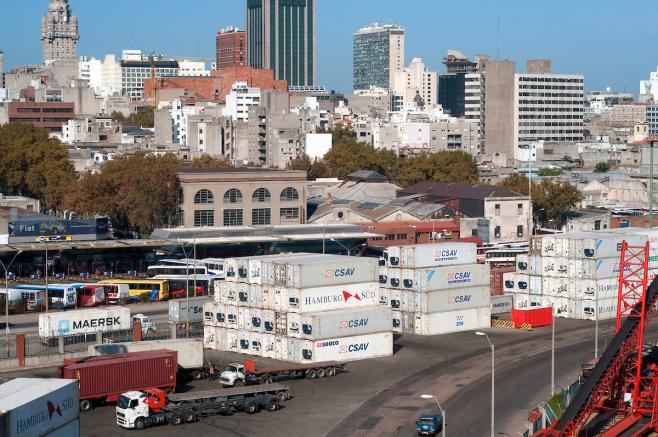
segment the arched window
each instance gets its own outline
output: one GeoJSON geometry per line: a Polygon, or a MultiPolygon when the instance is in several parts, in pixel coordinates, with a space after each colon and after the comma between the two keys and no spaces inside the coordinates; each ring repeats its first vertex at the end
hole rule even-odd
{"type": "Polygon", "coordinates": [[[299,196],[298,192],[295,188],[289,187],[284,189],[281,193],[280,197],[280,201],[289,201],[298,200],[299,196]]]}
{"type": "Polygon", "coordinates": [[[214,197],[211,191],[210,191],[206,189],[201,189],[203,190],[198,191],[195,196],[194,199],[194,203],[197,204],[213,204],[214,202],[214,197]]]}
{"type": "Polygon", "coordinates": [[[225,193],[224,198],[224,203],[228,203],[233,204],[238,203],[242,203],[243,199],[242,193],[237,189],[230,189],[225,193]]]}
{"type": "Polygon", "coordinates": [[[271,201],[271,196],[269,190],[268,190],[264,188],[259,188],[253,193],[252,200],[254,202],[262,203],[271,201]]]}

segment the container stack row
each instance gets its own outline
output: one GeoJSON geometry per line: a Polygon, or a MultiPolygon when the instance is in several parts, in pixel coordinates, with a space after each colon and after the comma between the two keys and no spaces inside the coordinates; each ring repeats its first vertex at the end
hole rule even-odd
{"type": "MultiPolygon", "coordinates": [[[[647,230],[639,231],[627,228],[623,229],[535,236],[531,240],[529,254],[517,256],[517,272],[504,274],[504,292],[514,294],[515,307],[522,308],[552,306],[556,316],[577,319],[613,319],[616,314],[620,269],[621,246],[623,241],[634,246],[644,246],[648,239],[647,230]]],[[[650,280],[658,266],[650,262],[650,280]]]]}
{"type": "Polygon", "coordinates": [[[393,355],[392,311],[381,305],[377,271],[377,259],[331,255],[297,253],[257,257],[235,258],[228,261],[226,281],[216,282],[214,302],[204,305],[205,344],[207,348],[247,354],[300,363],[309,363],[327,361],[347,361],[393,355]]]}
{"type": "Polygon", "coordinates": [[[489,265],[477,264],[476,244],[471,243],[441,243],[433,244],[388,247],[380,264],[379,275],[381,303],[393,310],[393,331],[398,332],[425,335],[434,335],[453,332],[486,328],[491,326],[490,275],[489,265]]]}

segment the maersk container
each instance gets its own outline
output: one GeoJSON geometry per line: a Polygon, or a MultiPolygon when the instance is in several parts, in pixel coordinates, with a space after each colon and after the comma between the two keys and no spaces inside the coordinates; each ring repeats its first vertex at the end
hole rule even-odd
{"type": "Polygon", "coordinates": [[[288,318],[288,335],[292,337],[313,340],[359,335],[382,332],[391,330],[392,322],[392,313],[390,309],[380,306],[375,306],[359,309],[326,311],[318,313],[300,314],[289,313],[288,318]]]}
{"type": "Polygon", "coordinates": [[[526,271],[524,272],[530,271],[529,260],[529,255],[527,254],[517,254],[515,260],[515,265],[517,270],[522,272],[526,271]]]}
{"type": "Polygon", "coordinates": [[[288,312],[304,313],[361,307],[379,304],[379,285],[374,282],[366,282],[368,283],[348,284],[337,286],[297,289],[279,288],[275,289],[275,302],[277,311],[288,312]]]}
{"type": "Polygon", "coordinates": [[[564,238],[564,234],[549,234],[547,235],[533,236],[530,242],[529,251],[530,255],[537,255],[545,257],[569,257],[569,243],[568,239],[564,238]]]}
{"type": "Polygon", "coordinates": [[[226,282],[222,282],[219,287],[219,293],[215,297],[215,302],[233,305],[244,306],[248,306],[249,302],[249,296],[250,286],[246,283],[226,282]]]}
{"type": "Polygon", "coordinates": [[[491,296],[491,314],[494,315],[509,313],[514,307],[513,300],[513,296],[509,294],[505,295],[491,296]]]}
{"type": "Polygon", "coordinates": [[[414,327],[415,314],[412,312],[392,311],[392,326],[393,332],[405,333],[410,334],[415,334],[414,327]]]}
{"type": "Polygon", "coordinates": [[[433,244],[423,244],[403,246],[399,247],[399,257],[394,256],[395,251],[390,251],[387,260],[387,266],[397,268],[409,268],[413,269],[418,268],[477,263],[476,245],[473,243],[435,243],[433,244]]]}
{"type": "Polygon", "coordinates": [[[490,284],[490,266],[485,264],[473,264],[469,265],[417,269],[402,269],[402,288],[420,292],[482,286],[490,284]]]}
{"type": "Polygon", "coordinates": [[[385,286],[388,282],[388,275],[389,277],[388,268],[385,266],[379,266],[378,273],[378,279],[380,284],[385,286]]]}
{"type": "Polygon", "coordinates": [[[415,312],[429,313],[460,310],[464,309],[485,307],[490,308],[491,302],[490,290],[488,286],[482,286],[478,287],[471,287],[460,289],[435,291],[423,293],[415,293],[415,312]]]}
{"type": "Polygon", "coordinates": [[[78,381],[74,379],[32,378],[17,378],[0,385],[0,435],[8,437],[35,437],[56,435],[79,437],[79,416],[80,410],[78,381]]]}
{"type": "Polygon", "coordinates": [[[299,363],[311,363],[333,361],[344,362],[389,356],[393,354],[393,336],[391,331],[382,333],[335,338],[315,341],[292,338],[288,338],[288,361],[299,363]]]}
{"type": "Polygon", "coordinates": [[[251,354],[250,346],[250,342],[251,334],[254,334],[249,331],[241,329],[237,330],[238,352],[245,354],[251,354]]]}
{"type": "MultiPolygon", "coordinates": [[[[209,342],[213,341],[214,346],[212,349],[226,352],[230,351],[233,352],[237,352],[238,347],[237,344],[237,331],[223,328],[213,328],[215,333],[208,333],[209,338],[209,342]]],[[[203,335],[206,335],[205,331],[203,335]]]]}
{"type": "Polygon", "coordinates": [[[488,328],[491,326],[491,308],[489,306],[481,308],[474,308],[455,311],[429,313],[416,313],[415,316],[414,328],[417,335],[439,335],[454,332],[476,330],[488,328]]]}
{"type": "Polygon", "coordinates": [[[227,314],[226,309],[226,305],[222,304],[214,303],[205,303],[204,306],[204,323],[216,327],[226,327],[227,319],[226,321],[227,314]]]}
{"type": "Polygon", "coordinates": [[[203,306],[205,303],[209,303],[214,300],[210,297],[196,297],[196,298],[169,300],[169,320],[175,322],[195,322],[203,320],[203,306]]]}
{"type": "Polygon", "coordinates": [[[307,257],[286,263],[274,262],[272,266],[273,274],[271,284],[279,287],[294,288],[300,288],[323,287],[331,285],[351,284],[355,283],[378,282],[378,260],[370,258],[333,255],[317,258],[307,257]]]}
{"type": "Polygon", "coordinates": [[[39,336],[42,338],[49,338],[63,336],[85,334],[94,334],[98,332],[106,332],[130,330],[132,325],[130,309],[125,307],[108,307],[101,309],[85,309],[51,313],[43,313],[39,315],[39,336]]]}
{"type": "Polygon", "coordinates": [[[517,273],[515,272],[503,273],[503,292],[505,293],[518,292],[517,285],[517,273]]]}

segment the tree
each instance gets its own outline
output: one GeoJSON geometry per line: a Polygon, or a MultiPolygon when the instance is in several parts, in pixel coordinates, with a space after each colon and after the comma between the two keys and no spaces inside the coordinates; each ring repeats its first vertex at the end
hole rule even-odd
{"type": "Polygon", "coordinates": [[[287,169],[292,170],[298,170],[307,171],[307,180],[315,180],[319,178],[327,177],[328,173],[327,168],[323,160],[318,160],[316,157],[313,161],[307,154],[302,154],[290,161],[287,166],[287,169]]]}
{"type": "Polygon", "coordinates": [[[120,112],[116,111],[112,112],[111,116],[113,120],[121,122],[124,125],[136,126],[140,127],[153,128],[154,126],[154,110],[152,106],[148,106],[138,108],[136,112],[132,113],[127,117],[120,112]]]}
{"type": "Polygon", "coordinates": [[[507,177],[503,180],[498,183],[497,185],[505,188],[513,192],[526,196],[528,195],[528,178],[524,175],[517,173],[512,173],[507,177]]]}
{"type": "Polygon", "coordinates": [[[547,167],[539,170],[538,175],[546,177],[546,176],[550,177],[551,176],[558,176],[562,174],[563,173],[562,169],[558,168],[556,168],[547,167]]]}
{"type": "Polygon", "coordinates": [[[84,175],[66,198],[66,206],[84,216],[98,214],[109,216],[115,228],[122,230],[134,230],[143,235],[149,235],[155,227],[176,226],[180,207],[179,184],[177,178],[177,171],[181,164],[177,156],[172,154],[158,155],[141,152],[134,155],[120,156],[104,164],[100,173],[84,175]]]}
{"type": "Polygon", "coordinates": [[[479,179],[479,175],[475,159],[468,153],[461,151],[440,151],[440,152],[428,155],[422,155],[404,158],[400,158],[396,170],[395,182],[399,185],[406,187],[422,181],[428,180],[444,182],[477,183],[479,179]]]}
{"type": "Polygon", "coordinates": [[[203,155],[193,159],[189,166],[193,168],[205,169],[214,168],[220,168],[231,167],[233,166],[231,162],[228,158],[217,158],[207,154],[203,155]]]}
{"type": "Polygon", "coordinates": [[[21,195],[39,199],[42,203],[44,209],[57,211],[61,209],[63,197],[75,180],[75,169],[68,155],[68,151],[57,139],[49,138],[47,131],[32,125],[18,124],[8,124],[0,128],[0,192],[10,195],[21,195]]]}
{"type": "Polygon", "coordinates": [[[594,171],[598,173],[605,173],[609,171],[611,167],[610,166],[607,162],[600,162],[596,164],[594,171]]]}
{"type": "Polygon", "coordinates": [[[543,180],[538,184],[533,184],[532,189],[532,195],[533,211],[536,222],[546,225],[550,223],[554,224],[556,229],[560,227],[566,222],[566,212],[575,207],[578,203],[582,201],[582,195],[578,189],[567,182],[543,180]]]}

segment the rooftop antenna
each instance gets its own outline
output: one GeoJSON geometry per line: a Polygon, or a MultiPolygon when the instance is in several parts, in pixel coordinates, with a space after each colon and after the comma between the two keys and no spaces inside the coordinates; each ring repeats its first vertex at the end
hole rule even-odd
{"type": "Polygon", "coordinates": [[[501,20],[499,17],[497,20],[497,57],[496,55],[497,60],[500,60],[500,38],[501,24],[501,20]]]}

